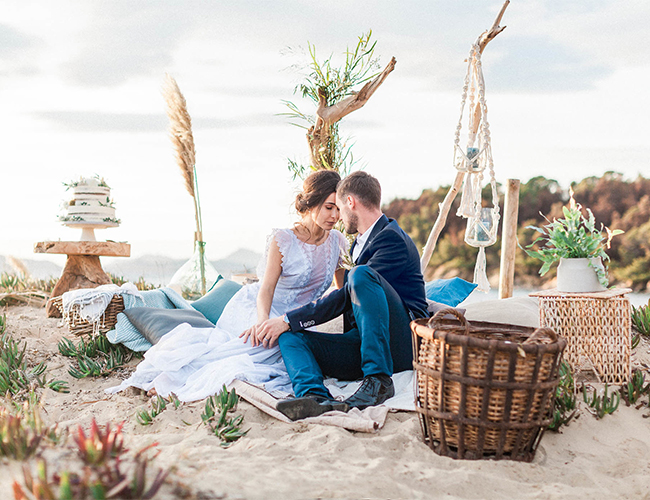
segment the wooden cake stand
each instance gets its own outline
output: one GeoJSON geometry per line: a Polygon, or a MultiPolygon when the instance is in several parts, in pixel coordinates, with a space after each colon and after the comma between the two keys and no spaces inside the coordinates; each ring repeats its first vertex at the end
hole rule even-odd
{"type": "MultiPolygon", "coordinates": [[[[130,257],[130,244],[108,241],[48,241],[35,243],[34,253],[64,254],[68,256],[62,274],[52,292],[51,297],[57,297],[70,290],[85,288],[94,288],[100,285],[112,283],[111,279],[102,269],[99,256],[130,257]]],[[[60,312],[48,301],[46,312],[48,317],[61,317],[60,312]]]]}

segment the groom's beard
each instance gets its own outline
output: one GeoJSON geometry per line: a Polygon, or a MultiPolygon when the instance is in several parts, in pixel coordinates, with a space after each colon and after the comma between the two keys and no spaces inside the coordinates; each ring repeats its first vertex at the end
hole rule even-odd
{"type": "Polygon", "coordinates": [[[354,234],[358,232],[358,216],[352,212],[348,212],[347,214],[346,220],[344,220],[344,224],[345,230],[348,234],[354,234]]]}

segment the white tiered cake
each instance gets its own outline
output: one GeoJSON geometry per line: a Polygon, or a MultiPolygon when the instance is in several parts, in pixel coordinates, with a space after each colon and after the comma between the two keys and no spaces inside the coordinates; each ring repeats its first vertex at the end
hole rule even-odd
{"type": "Polygon", "coordinates": [[[64,214],[59,216],[60,223],[70,227],[79,227],[83,229],[82,239],[89,239],[94,240],[93,228],[116,227],[122,222],[116,218],[114,204],[110,197],[110,188],[102,178],[96,176],[91,178],[85,178],[66,184],[67,188],[72,190],[72,199],[63,203],[64,214]]]}

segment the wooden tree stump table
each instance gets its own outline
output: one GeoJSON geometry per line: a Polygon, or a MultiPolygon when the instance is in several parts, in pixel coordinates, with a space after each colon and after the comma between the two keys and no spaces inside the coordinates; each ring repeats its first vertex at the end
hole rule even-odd
{"type": "MultiPolygon", "coordinates": [[[[94,288],[101,285],[111,283],[111,279],[102,269],[99,256],[130,257],[130,244],[117,242],[81,241],[48,241],[35,243],[34,253],[64,254],[68,256],[65,266],[59,279],[52,292],[51,297],[57,297],[70,290],[86,288],[94,288]]],[[[60,312],[48,301],[46,312],[48,317],[61,317],[60,312]]]]}

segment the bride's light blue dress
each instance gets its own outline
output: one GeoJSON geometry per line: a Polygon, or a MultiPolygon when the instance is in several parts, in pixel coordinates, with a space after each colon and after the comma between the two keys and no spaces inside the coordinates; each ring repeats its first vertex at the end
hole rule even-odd
{"type": "Polygon", "coordinates": [[[281,316],[286,312],[318,299],[331,286],[335,270],[339,267],[343,254],[347,252],[347,239],[338,231],[332,230],[325,241],[318,246],[301,242],[291,229],[275,229],[267,239],[266,249],[257,269],[260,282],[245,286],[230,300],[214,328],[195,328],[185,324],[180,325],[166,335],[155,345],[147,351],[144,358],[130,378],[117,386],[106,390],[111,394],[132,386],[147,390],[154,388],[164,398],[173,392],[181,401],[193,401],[203,399],[220,391],[223,385],[238,379],[264,386],[267,391],[291,392],[291,382],[286,371],[278,345],[272,348],[253,347],[238,336],[257,322],[257,298],[271,242],[276,240],[282,257],[282,270],[273,297],[270,318],[281,316]]]}

